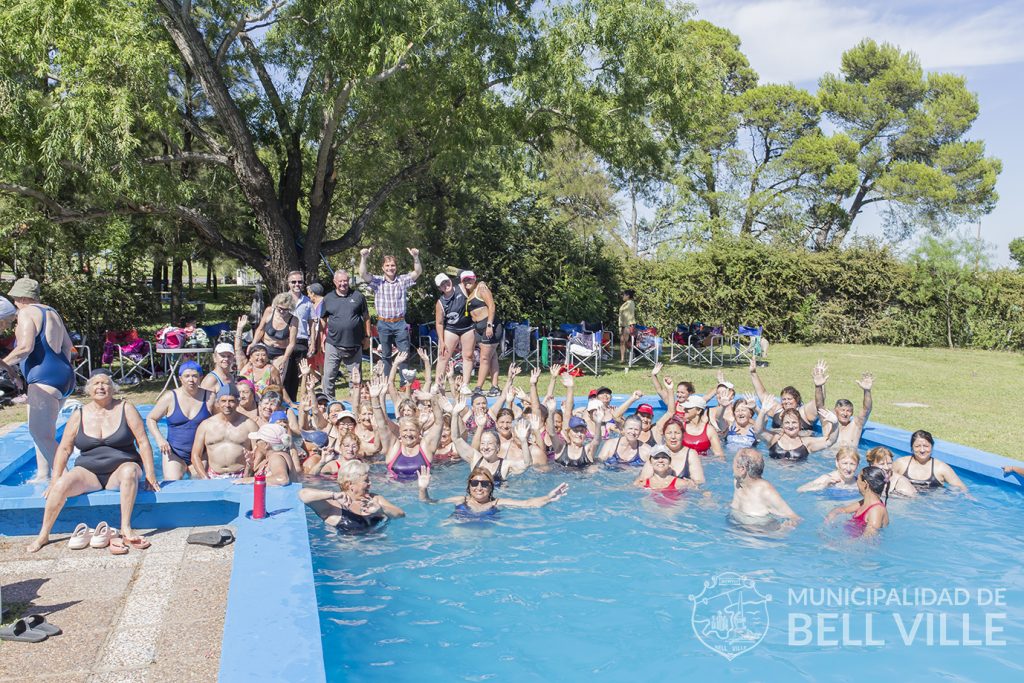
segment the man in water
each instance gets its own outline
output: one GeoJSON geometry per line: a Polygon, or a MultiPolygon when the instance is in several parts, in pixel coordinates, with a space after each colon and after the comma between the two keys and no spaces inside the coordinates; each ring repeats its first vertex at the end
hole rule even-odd
{"type": "Polygon", "coordinates": [[[734,495],[731,505],[734,512],[750,518],[764,518],[771,516],[784,519],[787,525],[796,525],[801,519],[786,503],[772,484],[763,479],[764,461],[762,454],[754,448],[741,448],[736,454],[733,461],[734,485],[734,495]]]}
{"type": "MultiPolygon", "coordinates": [[[[854,406],[852,402],[846,399],[839,399],[835,405],[835,412],[838,419],[839,436],[836,446],[848,446],[856,448],[859,443],[864,427],[873,407],[872,395],[873,377],[870,373],[863,373],[861,380],[857,381],[858,386],[863,390],[863,405],[860,413],[854,417],[854,406]]],[[[823,422],[825,426],[832,424],[823,422]]]]}
{"type": "Polygon", "coordinates": [[[217,413],[201,423],[196,432],[191,457],[192,465],[190,469],[195,479],[222,478],[234,478],[246,476],[250,468],[252,445],[248,434],[258,431],[259,427],[255,422],[238,412],[238,393],[234,384],[225,384],[217,393],[217,413]]]}

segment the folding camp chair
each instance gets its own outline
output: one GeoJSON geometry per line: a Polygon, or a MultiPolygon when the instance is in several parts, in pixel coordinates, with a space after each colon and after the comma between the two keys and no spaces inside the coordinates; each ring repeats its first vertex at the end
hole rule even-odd
{"type": "Polygon", "coordinates": [[[756,327],[743,325],[739,325],[731,343],[734,355],[730,360],[736,363],[748,363],[752,359],[756,360],[762,358],[765,354],[765,344],[763,340],[763,326],[756,327]]]}
{"type": "Polygon", "coordinates": [[[600,336],[592,332],[581,332],[569,337],[567,341],[567,363],[583,370],[592,372],[595,376],[600,374],[601,348],[600,336]]]}
{"type": "Polygon", "coordinates": [[[691,365],[724,365],[724,339],[722,327],[710,327],[700,323],[696,323],[690,326],[691,333],[688,338],[687,351],[687,363],[691,365]]]}
{"type": "Polygon", "coordinates": [[[512,350],[511,357],[513,363],[519,363],[532,368],[541,366],[541,342],[537,328],[532,326],[528,324],[514,324],[510,336],[507,332],[506,337],[512,336],[512,350]]]}
{"type": "Polygon", "coordinates": [[[417,326],[417,347],[426,351],[430,364],[433,365],[439,352],[439,348],[436,329],[433,324],[427,323],[422,323],[417,326]]]}
{"type": "Polygon", "coordinates": [[[657,329],[653,327],[647,327],[636,325],[635,330],[635,338],[634,343],[630,348],[627,358],[627,371],[635,365],[644,362],[654,365],[658,363],[662,348],[663,340],[657,336],[657,329]]]}
{"type": "Polygon", "coordinates": [[[113,378],[120,383],[134,383],[132,377],[137,381],[145,379],[152,379],[156,377],[156,371],[151,343],[139,337],[137,330],[132,329],[125,331],[108,331],[105,336],[103,356],[102,360],[103,364],[109,367],[113,378]],[[113,364],[116,360],[118,367],[115,372],[113,364]]]}
{"type": "Polygon", "coordinates": [[[80,342],[73,345],[74,353],[72,360],[72,364],[76,379],[76,385],[79,384],[83,385],[87,382],[92,371],[91,356],[91,350],[82,338],[80,342]]]}
{"type": "Polygon", "coordinates": [[[602,330],[600,334],[600,345],[602,358],[605,360],[611,359],[614,354],[614,333],[610,330],[602,330]]]}
{"type": "Polygon", "coordinates": [[[673,332],[670,339],[669,346],[669,362],[673,363],[688,360],[688,351],[690,331],[690,325],[686,324],[679,324],[673,332]]]}

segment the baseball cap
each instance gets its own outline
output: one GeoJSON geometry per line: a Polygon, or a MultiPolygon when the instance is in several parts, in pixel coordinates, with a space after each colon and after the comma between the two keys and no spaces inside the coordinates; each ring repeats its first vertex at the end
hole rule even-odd
{"type": "Polygon", "coordinates": [[[450,276],[445,273],[440,273],[435,276],[434,281],[436,286],[440,287],[440,285],[446,281],[451,281],[450,276]]]}
{"type": "Polygon", "coordinates": [[[706,402],[703,397],[696,395],[691,395],[683,402],[681,407],[684,409],[694,408],[698,408],[702,410],[706,408],[706,402]]]}
{"type": "Polygon", "coordinates": [[[468,279],[476,279],[476,274],[471,270],[466,269],[462,271],[459,276],[460,282],[468,279]]]}
{"type": "Polygon", "coordinates": [[[593,389],[589,391],[588,398],[592,399],[596,397],[598,393],[598,389],[593,389]]]}
{"type": "Polygon", "coordinates": [[[728,381],[723,381],[718,384],[718,385],[726,388],[730,390],[734,390],[735,387],[734,384],[728,381]]]}
{"type": "Polygon", "coordinates": [[[282,420],[287,420],[287,412],[280,410],[278,410],[271,413],[269,420],[269,422],[273,423],[282,420]]]}
{"type": "Polygon", "coordinates": [[[284,443],[288,435],[287,431],[283,426],[275,424],[265,424],[256,432],[249,433],[248,438],[252,441],[262,441],[270,445],[280,445],[284,443]]]}
{"type": "Polygon", "coordinates": [[[635,411],[638,414],[647,415],[653,417],[654,412],[653,408],[650,404],[644,403],[639,405],[638,405],[635,411]]]}
{"type": "Polygon", "coordinates": [[[348,410],[344,410],[335,415],[335,420],[339,421],[346,418],[356,422],[356,418],[352,412],[348,410]]]}
{"type": "Polygon", "coordinates": [[[589,399],[587,406],[587,411],[599,410],[603,409],[604,405],[600,400],[596,399],[589,399]]]}
{"type": "Polygon", "coordinates": [[[320,431],[302,431],[301,434],[303,441],[311,443],[320,448],[326,447],[328,440],[328,436],[326,432],[320,431]]]}
{"type": "Polygon", "coordinates": [[[572,416],[568,423],[568,427],[570,430],[580,428],[586,428],[587,426],[586,422],[580,417],[572,416]]]}
{"type": "Polygon", "coordinates": [[[601,396],[599,395],[606,394],[611,395],[612,393],[611,389],[605,386],[602,386],[596,390],[596,395],[601,396]]]}
{"type": "Polygon", "coordinates": [[[223,342],[217,344],[214,350],[216,354],[229,353],[233,355],[234,353],[234,347],[230,344],[223,342]]]}
{"type": "Polygon", "coordinates": [[[663,445],[658,445],[651,450],[649,455],[649,459],[660,458],[671,459],[671,453],[667,447],[663,445]]]}

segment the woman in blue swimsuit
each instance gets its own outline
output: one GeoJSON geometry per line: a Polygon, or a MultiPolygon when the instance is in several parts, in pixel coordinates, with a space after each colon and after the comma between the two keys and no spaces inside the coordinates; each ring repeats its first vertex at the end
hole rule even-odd
{"type": "Polygon", "coordinates": [[[28,426],[36,446],[37,472],[32,482],[44,482],[49,480],[57,449],[56,432],[56,419],[65,399],[73,392],[76,383],[75,374],[70,361],[73,345],[62,319],[54,309],[40,304],[40,284],[29,278],[21,278],[15,282],[8,295],[17,309],[16,346],[0,363],[10,374],[11,366],[20,361],[28,400],[28,426]]]}
{"type": "Polygon", "coordinates": [[[465,495],[453,496],[437,500],[431,498],[428,491],[430,480],[430,471],[426,468],[421,469],[418,478],[420,500],[429,503],[456,503],[455,513],[460,517],[481,518],[496,515],[500,507],[519,508],[539,508],[557,500],[568,492],[568,484],[563,482],[546,495],[522,500],[506,498],[497,499],[493,495],[495,484],[494,479],[489,471],[479,467],[472,470],[468,479],[465,495]]]}
{"type": "Polygon", "coordinates": [[[180,480],[188,470],[196,431],[201,423],[213,414],[214,392],[199,388],[203,369],[194,361],[189,361],[180,365],[178,373],[181,380],[181,387],[163,394],[158,400],[146,419],[147,426],[158,446],[163,457],[163,479],[168,480],[180,480]],[[164,417],[167,421],[166,439],[159,429],[158,423],[164,417]]]}
{"type": "Polygon", "coordinates": [[[638,416],[631,416],[625,420],[621,436],[606,440],[598,455],[598,460],[604,462],[606,466],[617,469],[622,466],[641,467],[647,462],[650,447],[640,440],[642,424],[638,416]]]}

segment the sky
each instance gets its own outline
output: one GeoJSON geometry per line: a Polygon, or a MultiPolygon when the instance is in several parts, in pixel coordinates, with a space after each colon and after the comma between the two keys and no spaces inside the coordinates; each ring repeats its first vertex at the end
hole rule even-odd
{"type": "MultiPolygon", "coordinates": [[[[742,41],[741,49],[764,83],[791,83],[814,92],[819,77],[827,72],[838,73],[841,54],[864,38],[893,43],[905,50],[917,53],[925,70],[957,73],[966,77],[969,89],[979,97],[980,115],[967,137],[985,141],[987,154],[999,158],[1004,165],[996,187],[1000,198],[995,210],[981,221],[981,238],[992,246],[991,254],[994,265],[1011,265],[1007,245],[1015,237],[1024,236],[1024,142],[1018,122],[1024,106],[1024,0],[859,0],[853,3],[828,0],[695,0],[698,16],[734,32],[742,41]]],[[[854,230],[865,235],[882,233],[877,215],[862,215],[854,230]]],[[[975,224],[964,229],[974,235],[975,224]]]]}

